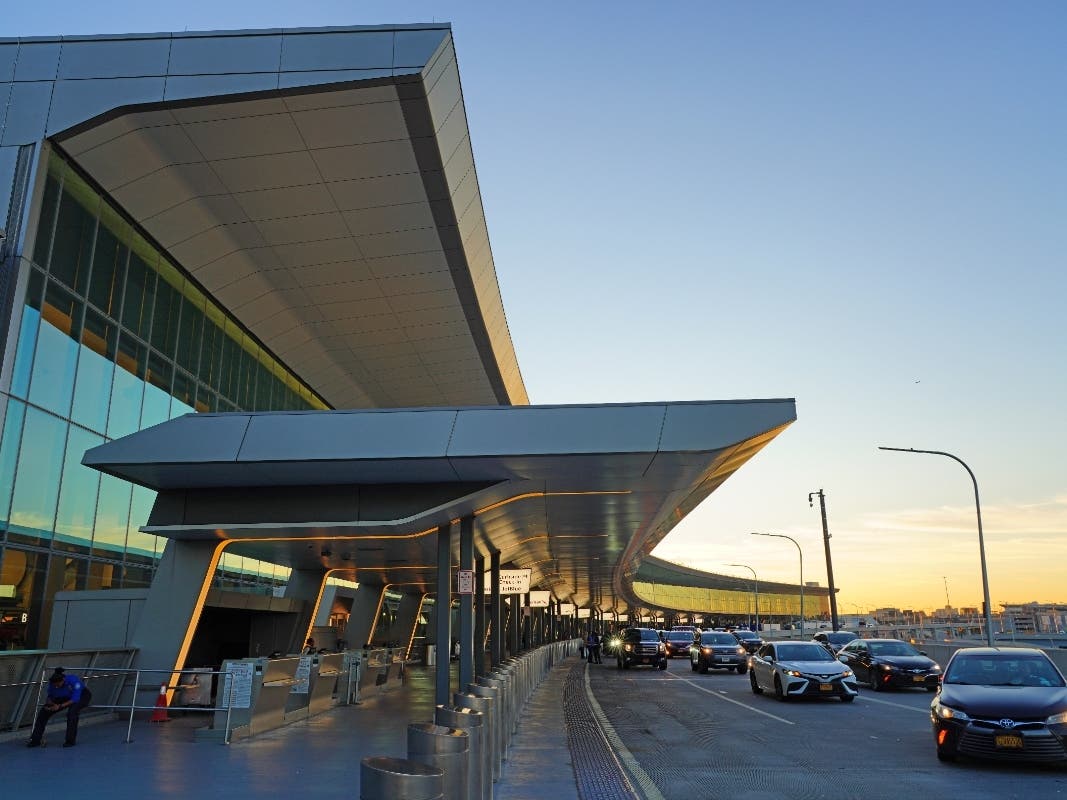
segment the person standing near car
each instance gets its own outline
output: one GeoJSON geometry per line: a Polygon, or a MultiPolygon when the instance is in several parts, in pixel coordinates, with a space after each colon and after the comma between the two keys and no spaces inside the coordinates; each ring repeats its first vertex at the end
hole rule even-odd
{"type": "Polygon", "coordinates": [[[91,703],[91,692],[78,676],[65,674],[64,668],[57,668],[49,678],[46,703],[39,709],[27,747],[39,747],[42,743],[42,739],[45,727],[52,716],[63,709],[67,710],[67,719],[64,747],[74,747],[76,742],[80,712],[91,703]]]}

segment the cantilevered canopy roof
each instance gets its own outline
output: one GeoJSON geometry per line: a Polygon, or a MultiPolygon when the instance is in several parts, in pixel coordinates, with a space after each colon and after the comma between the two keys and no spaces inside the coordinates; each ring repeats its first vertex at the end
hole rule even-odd
{"type": "Polygon", "coordinates": [[[796,418],[792,399],[655,404],[188,415],[92,449],[85,454],[84,464],[160,492],[145,531],[170,538],[227,541],[229,552],[304,569],[330,569],[337,576],[414,591],[434,591],[436,528],[473,515],[476,555],[500,552],[503,566],[532,568],[533,585],[552,590],[558,599],[620,611],[639,603],[628,588],[642,558],[693,508],[796,418]]]}
{"type": "Polygon", "coordinates": [[[58,68],[46,133],[253,334],[331,405],[338,408],[526,404],[527,398],[505,318],[485,222],[452,37],[448,25],[247,31],[65,39],[52,45],[58,68]]]}

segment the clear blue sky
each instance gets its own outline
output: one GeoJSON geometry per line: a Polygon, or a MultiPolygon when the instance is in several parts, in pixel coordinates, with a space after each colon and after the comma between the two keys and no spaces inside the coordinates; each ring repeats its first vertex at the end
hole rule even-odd
{"type": "Polygon", "coordinates": [[[1067,326],[1062,308],[1067,295],[1067,6],[1061,2],[571,3],[116,2],[60,3],[7,4],[0,34],[24,35],[451,21],[480,181],[508,321],[533,403],[796,397],[799,420],[692,514],[656,551],[662,557],[737,575],[728,562],[747,562],[766,580],[795,580],[797,551],[786,541],[748,537],[752,529],[789,534],[804,546],[807,579],[825,583],[818,510],[807,505],[808,491],[826,489],[842,611],[878,605],[943,606],[947,578],[952,605],[977,605],[981,599],[972,488],[965,472],[949,459],[878,452],[878,444],[952,451],[968,462],[980,480],[993,602],[1067,601],[1064,572],[1067,556],[1067,326]]]}

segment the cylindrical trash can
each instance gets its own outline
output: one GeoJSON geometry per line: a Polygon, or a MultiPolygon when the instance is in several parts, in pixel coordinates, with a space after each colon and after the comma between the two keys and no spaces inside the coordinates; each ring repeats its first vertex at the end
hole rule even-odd
{"type": "Polygon", "coordinates": [[[469,738],[467,731],[428,723],[412,723],[407,728],[407,749],[408,759],[441,769],[444,774],[444,800],[468,800],[469,738]]]}
{"type": "Polygon", "coordinates": [[[366,757],[361,760],[360,781],[360,800],[444,800],[444,772],[439,768],[409,760],[386,757],[366,757]]]}
{"type": "Polygon", "coordinates": [[[452,706],[437,705],[435,711],[435,722],[439,725],[466,731],[469,737],[470,753],[468,767],[468,791],[470,800],[491,800],[491,788],[492,782],[490,756],[485,736],[487,729],[484,723],[485,715],[472,709],[452,706]]]}
{"type": "Polygon", "coordinates": [[[436,666],[436,644],[427,644],[425,648],[424,666],[436,666]]]}
{"type": "Polygon", "coordinates": [[[458,707],[471,709],[483,713],[483,739],[485,747],[489,754],[489,770],[491,782],[500,778],[500,754],[497,747],[496,722],[493,710],[494,701],[490,698],[464,693],[454,693],[453,698],[453,704],[458,707]]]}

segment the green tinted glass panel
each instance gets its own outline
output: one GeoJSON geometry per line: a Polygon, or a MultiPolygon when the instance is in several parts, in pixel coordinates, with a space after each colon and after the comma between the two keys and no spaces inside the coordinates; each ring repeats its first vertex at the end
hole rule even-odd
{"type": "Polygon", "coordinates": [[[112,557],[121,556],[125,548],[131,501],[132,485],[126,481],[107,475],[102,475],[100,485],[93,542],[93,552],[97,555],[112,557]]]}
{"type": "Polygon", "coordinates": [[[67,448],[63,471],[55,529],[57,541],[61,540],[75,544],[86,544],[92,540],[94,516],[97,500],[97,490],[101,475],[98,471],[82,465],[81,460],[87,450],[104,442],[104,438],[72,425],[69,429],[67,448]]]}
{"type": "Polygon", "coordinates": [[[177,338],[178,321],[181,297],[172,285],[163,280],[158,280],[156,286],[150,344],[170,359],[174,357],[177,338]]]}
{"type": "Polygon", "coordinates": [[[31,268],[28,283],[26,301],[21,319],[19,337],[12,377],[12,393],[19,397],[25,398],[28,392],[39,326],[44,280],[43,274],[31,268]]]}
{"type": "Polygon", "coordinates": [[[0,518],[5,524],[8,519],[15,474],[19,445],[21,438],[25,409],[25,404],[15,400],[9,400],[5,417],[2,442],[0,442],[0,518]]]}
{"type": "Polygon", "coordinates": [[[107,435],[111,438],[119,438],[137,430],[139,425],[145,384],[143,378],[147,365],[147,347],[127,335],[120,335],[118,357],[118,366],[115,370],[107,426],[107,435]]]}
{"type": "Polygon", "coordinates": [[[156,274],[140,252],[131,252],[127,270],[127,275],[122,304],[122,325],[142,339],[147,339],[151,320],[151,310],[155,292],[156,274]]]}
{"type": "Polygon", "coordinates": [[[47,264],[50,245],[54,228],[56,211],[60,194],[60,185],[63,163],[54,158],[49,163],[35,243],[33,261],[43,267],[47,264]]]}
{"type": "Polygon", "coordinates": [[[49,264],[49,275],[84,297],[88,284],[89,266],[96,226],[96,211],[99,205],[99,197],[89,194],[83,184],[68,172],[60,200],[49,264]]]}
{"type": "Polygon", "coordinates": [[[91,304],[109,316],[116,319],[120,317],[119,305],[129,251],[122,240],[123,236],[128,236],[128,227],[115,212],[105,206],[102,210],[93,257],[89,288],[89,300],[91,304]]]}
{"type": "Polygon", "coordinates": [[[127,535],[127,558],[134,555],[150,558],[160,555],[162,548],[162,541],[156,535],[140,532],[139,528],[147,524],[152,507],[156,497],[156,492],[140,486],[134,486],[127,535]]]}
{"type": "Polygon", "coordinates": [[[82,335],[82,347],[78,362],[72,414],[72,419],[81,425],[101,433],[105,432],[115,366],[118,330],[115,324],[92,309],[87,309],[82,335]]]}
{"type": "Polygon", "coordinates": [[[66,290],[49,280],[46,293],[30,385],[29,400],[66,418],[70,412],[78,350],[77,340],[80,336],[82,320],[83,303],[66,290]]]}
{"type": "Polygon", "coordinates": [[[65,447],[67,423],[48,413],[32,408],[27,408],[14,488],[10,518],[11,533],[19,533],[21,541],[33,540],[39,544],[50,540],[53,528],[65,447]]]}

